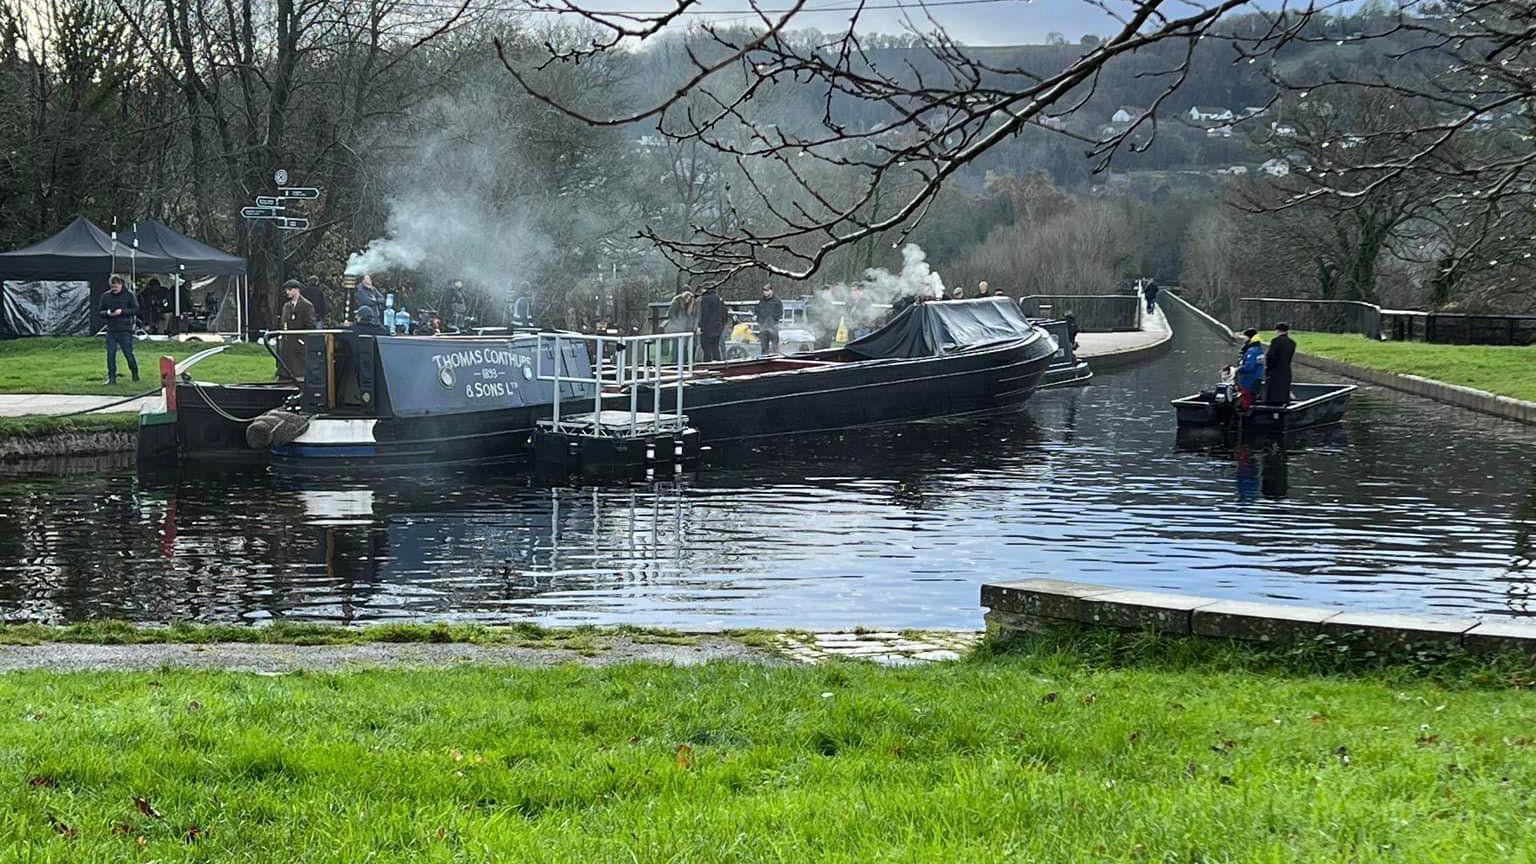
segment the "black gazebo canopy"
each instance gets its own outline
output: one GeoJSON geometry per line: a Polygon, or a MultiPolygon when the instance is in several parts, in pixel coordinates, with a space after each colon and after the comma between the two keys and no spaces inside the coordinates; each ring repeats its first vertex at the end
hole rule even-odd
{"type": "Polygon", "coordinates": [[[81,215],[60,232],[31,246],[0,254],[0,336],[45,335],[83,335],[95,331],[94,307],[113,273],[140,274],[215,275],[237,279],[246,273],[246,260],[187,237],[152,219],[115,238],[81,215]]]}

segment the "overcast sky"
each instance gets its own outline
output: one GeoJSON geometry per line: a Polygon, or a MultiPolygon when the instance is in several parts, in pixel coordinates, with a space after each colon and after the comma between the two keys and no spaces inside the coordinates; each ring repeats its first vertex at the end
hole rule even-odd
{"type": "MultiPolygon", "coordinates": [[[[1043,42],[1048,32],[1060,32],[1073,43],[1086,33],[1105,35],[1116,29],[1116,22],[1098,7],[1082,0],[991,0],[987,2],[937,0],[954,4],[928,6],[927,11],[953,38],[970,45],[1005,45],[1043,42]]],[[[860,21],[859,32],[901,33],[909,28],[909,20],[921,30],[932,29],[921,7],[905,0],[869,0],[860,21]],[[908,9],[871,7],[895,7],[902,2],[908,9]]],[[[748,0],[704,0],[698,8],[715,14],[690,16],[687,20],[747,24],[755,22],[748,0]]],[[[815,28],[829,33],[846,29],[850,11],[804,11],[793,20],[792,29],[815,28]]],[[[583,8],[633,11],[670,9],[671,0],[577,0],[583,8]]],[[[855,4],[851,0],[808,0],[807,9],[847,10],[855,4]]],[[[757,0],[763,10],[784,10],[791,0],[757,0]]],[[[1111,1],[1111,8],[1122,4],[1111,1]]],[[[1182,9],[1194,7],[1180,3],[1182,9]]]]}

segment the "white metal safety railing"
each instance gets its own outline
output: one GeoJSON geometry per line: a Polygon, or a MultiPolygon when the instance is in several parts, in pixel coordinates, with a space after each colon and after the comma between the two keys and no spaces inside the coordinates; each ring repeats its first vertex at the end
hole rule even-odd
{"type": "Polygon", "coordinates": [[[554,384],[551,430],[568,434],[611,435],[682,431],[688,422],[683,409],[684,382],[693,371],[693,333],[663,333],[634,336],[612,336],[557,332],[539,333],[535,377],[554,384]],[[562,384],[591,385],[592,395],[590,414],[570,415],[562,401],[562,384]],[[579,375],[569,368],[563,350],[574,343],[589,348],[591,360],[588,375],[579,375]],[[604,422],[604,399],[627,396],[627,422],[611,426],[604,422]],[[651,411],[641,411],[639,397],[644,388],[651,392],[651,411]],[[663,395],[670,390],[673,398],[671,410],[663,410],[663,395]],[[547,345],[555,368],[548,372],[544,367],[547,345]]]}

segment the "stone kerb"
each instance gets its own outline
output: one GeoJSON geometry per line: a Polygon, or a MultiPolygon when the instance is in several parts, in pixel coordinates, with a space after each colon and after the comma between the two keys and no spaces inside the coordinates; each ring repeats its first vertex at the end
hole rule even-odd
{"type": "Polygon", "coordinates": [[[1483,654],[1516,651],[1536,659],[1536,621],[1506,620],[1483,622],[1470,618],[1383,614],[1272,603],[1224,600],[1183,594],[1134,590],[1055,579],[1036,578],[981,586],[981,604],[989,609],[988,625],[1003,632],[1037,632],[1061,626],[1089,625],[1174,635],[1232,639],[1269,644],[1294,644],[1321,638],[1346,647],[1387,654],[1460,650],[1483,654]]]}

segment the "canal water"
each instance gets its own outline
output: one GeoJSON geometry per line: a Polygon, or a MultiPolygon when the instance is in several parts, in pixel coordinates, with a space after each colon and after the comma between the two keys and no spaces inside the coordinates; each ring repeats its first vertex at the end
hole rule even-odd
{"type": "Polygon", "coordinates": [[[1188,314],[1174,309],[1175,346],[1167,356],[1130,370],[1100,375],[1086,388],[1040,393],[1015,416],[928,423],[793,440],[719,456],[719,464],[676,484],[550,489],[512,472],[289,480],[233,467],[169,477],[137,477],[128,459],[83,460],[11,468],[0,479],[0,619],[60,622],[108,616],[143,621],[262,622],[278,618],[342,622],[466,620],[722,627],[979,627],[978,586],[987,581],[1043,576],[1233,598],[1263,598],[1360,609],[1510,616],[1536,614],[1530,536],[1536,521],[1536,435],[1530,429],[1384,390],[1363,387],[1343,427],[1284,445],[1231,446],[1178,440],[1168,400],[1204,386],[1235,351],[1188,314]]]}

